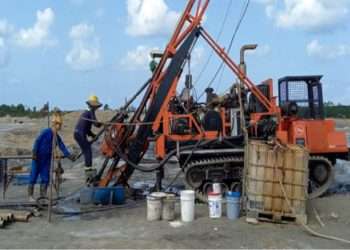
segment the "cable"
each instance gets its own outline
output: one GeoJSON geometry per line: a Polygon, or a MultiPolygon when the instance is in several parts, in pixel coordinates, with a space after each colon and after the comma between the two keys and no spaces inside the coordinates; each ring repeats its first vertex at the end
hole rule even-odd
{"type": "Polygon", "coordinates": [[[187,157],[183,165],[184,166],[180,166],[180,169],[176,175],[173,179],[167,186],[165,189],[166,190],[173,185],[173,184],[180,175],[182,171],[183,171],[186,166],[188,162],[192,156],[194,152],[198,147],[202,141],[203,140],[199,140],[192,149],[191,152],[187,157]]]}
{"type": "MultiPolygon", "coordinates": [[[[245,7],[244,7],[238,22],[236,26],[233,34],[231,38],[230,43],[228,48],[227,53],[230,53],[233,43],[241,25],[245,17],[250,4],[250,0],[247,0],[245,7]]],[[[220,71],[223,67],[224,66],[224,62],[223,60],[215,73],[213,77],[210,81],[207,87],[208,88],[211,86],[217,77],[220,71]]],[[[203,91],[197,100],[197,101],[204,95],[205,91],[203,91]]]]}
{"type": "MultiPolygon", "coordinates": [[[[228,14],[230,13],[230,10],[232,6],[233,1],[231,0],[230,1],[228,7],[227,7],[225,15],[222,23],[218,34],[216,40],[217,41],[219,40],[222,34],[228,18],[228,14]]],[[[202,69],[198,75],[194,83],[195,86],[199,81],[201,78],[203,74],[206,70],[212,57],[214,53],[214,51],[212,50],[207,60],[202,69]]]]}
{"type": "MultiPolygon", "coordinates": [[[[116,150],[116,152],[121,159],[134,168],[142,172],[152,172],[164,166],[168,161],[177,151],[177,149],[175,149],[169,152],[163,160],[158,164],[150,167],[146,167],[139,165],[136,164],[128,159],[128,158],[121,150],[117,145],[116,150]]],[[[197,146],[205,146],[217,140],[215,138],[214,140],[210,140],[202,142],[197,146]]],[[[181,149],[189,150],[196,146],[190,145],[189,146],[185,146],[181,149]]]]}

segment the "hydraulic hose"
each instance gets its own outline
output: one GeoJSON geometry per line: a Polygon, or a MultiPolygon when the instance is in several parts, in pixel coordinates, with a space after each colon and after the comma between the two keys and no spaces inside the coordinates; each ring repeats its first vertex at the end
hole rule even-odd
{"type": "Polygon", "coordinates": [[[194,152],[198,147],[199,145],[202,141],[201,140],[197,142],[192,149],[190,154],[187,157],[183,165],[184,166],[180,166],[180,169],[176,175],[173,179],[167,186],[165,189],[166,191],[170,186],[174,185],[173,184],[180,175],[183,170],[192,156],[194,152]]]}
{"type": "MultiPolygon", "coordinates": [[[[117,147],[117,153],[120,157],[123,160],[128,164],[134,168],[140,171],[145,172],[152,172],[161,168],[165,165],[172,156],[176,154],[177,150],[178,149],[175,149],[169,152],[163,160],[158,164],[151,167],[144,167],[136,164],[128,159],[126,155],[123,153],[119,147],[117,147]]],[[[208,145],[218,140],[216,139],[212,140],[205,141],[203,142],[198,145],[191,145],[182,147],[182,150],[187,150],[192,149],[195,147],[199,148],[200,147],[208,145]]]]}

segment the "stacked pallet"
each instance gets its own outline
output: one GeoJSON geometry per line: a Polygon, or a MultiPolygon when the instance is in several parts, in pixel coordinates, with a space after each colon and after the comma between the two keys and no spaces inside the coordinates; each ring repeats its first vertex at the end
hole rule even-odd
{"type": "Polygon", "coordinates": [[[10,224],[14,222],[28,222],[30,217],[32,216],[32,212],[24,211],[19,211],[13,210],[15,211],[9,210],[0,210],[0,228],[4,228],[5,226],[10,224]]]}
{"type": "Polygon", "coordinates": [[[295,222],[306,223],[307,219],[306,212],[306,207],[308,180],[308,165],[309,153],[303,148],[296,145],[289,145],[283,148],[260,141],[251,141],[248,146],[247,176],[246,180],[247,196],[247,217],[263,221],[265,220],[275,222],[295,222]]]}

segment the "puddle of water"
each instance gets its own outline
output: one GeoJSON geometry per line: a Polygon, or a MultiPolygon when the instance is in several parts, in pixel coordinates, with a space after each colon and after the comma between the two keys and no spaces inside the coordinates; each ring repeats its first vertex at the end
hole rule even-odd
{"type": "Polygon", "coordinates": [[[335,174],[334,181],[327,193],[332,194],[339,194],[350,193],[350,162],[341,160],[337,160],[337,162],[335,168],[335,174]]]}

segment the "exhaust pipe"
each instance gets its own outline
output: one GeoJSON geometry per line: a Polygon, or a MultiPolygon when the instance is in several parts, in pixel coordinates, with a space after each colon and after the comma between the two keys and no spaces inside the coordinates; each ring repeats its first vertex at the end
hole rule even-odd
{"type": "Polygon", "coordinates": [[[245,62],[245,52],[248,50],[254,50],[256,49],[258,45],[256,44],[248,44],[243,46],[242,46],[240,50],[240,65],[239,65],[241,70],[244,74],[245,76],[247,73],[247,68],[245,62]]]}

